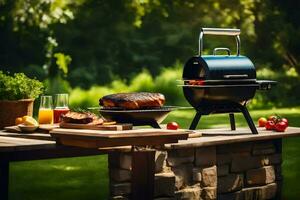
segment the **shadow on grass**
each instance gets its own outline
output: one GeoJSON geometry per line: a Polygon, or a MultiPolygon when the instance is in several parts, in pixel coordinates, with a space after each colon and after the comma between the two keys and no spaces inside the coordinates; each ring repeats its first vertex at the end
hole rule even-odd
{"type": "Polygon", "coordinates": [[[48,200],[83,199],[87,200],[102,199],[107,199],[108,193],[107,161],[107,156],[94,156],[77,158],[59,159],[14,163],[11,165],[10,182],[11,185],[10,190],[10,199],[15,200],[48,200]]]}

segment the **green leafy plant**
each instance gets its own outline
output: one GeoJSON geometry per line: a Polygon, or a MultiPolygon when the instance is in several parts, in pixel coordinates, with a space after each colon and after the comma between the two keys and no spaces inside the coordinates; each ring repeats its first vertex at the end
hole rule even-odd
{"type": "Polygon", "coordinates": [[[35,79],[32,79],[28,77],[23,73],[15,73],[15,74],[11,76],[0,71],[0,100],[16,100],[25,99],[36,98],[42,93],[44,88],[43,83],[35,79]]]}

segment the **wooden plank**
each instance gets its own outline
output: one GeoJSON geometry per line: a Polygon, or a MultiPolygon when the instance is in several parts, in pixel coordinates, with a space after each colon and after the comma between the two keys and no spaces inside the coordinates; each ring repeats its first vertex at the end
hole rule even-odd
{"type": "Polygon", "coordinates": [[[289,137],[293,137],[300,136],[300,128],[293,127],[289,127],[285,132],[279,132],[267,131],[264,129],[258,129],[259,134],[252,134],[249,129],[237,129],[236,131],[232,131],[228,129],[218,129],[200,130],[198,131],[202,132],[203,136],[198,138],[191,138],[185,141],[180,141],[174,144],[166,144],[164,148],[171,149],[186,148],[206,146],[211,146],[215,145],[228,144],[242,142],[254,141],[265,140],[277,139],[289,137]]]}
{"type": "Polygon", "coordinates": [[[132,130],[132,124],[121,124],[103,125],[98,125],[82,124],[64,123],[60,123],[60,128],[75,129],[80,129],[97,130],[104,130],[115,131],[128,130],[132,130]]]}
{"type": "Polygon", "coordinates": [[[4,137],[0,136],[0,152],[14,151],[19,150],[30,150],[44,148],[50,148],[56,145],[57,144],[53,141],[38,140],[30,139],[16,138],[8,137],[4,137]]]}
{"type": "Polygon", "coordinates": [[[57,128],[59,129],[54,129],[49,133],[53,136],[58,137],[62,135],[65,136],[69,135],[73,136],[77,136],[80,137],[80,136],[98,139],[99,138],[122,138],[135,137],[139,137],[165,135],[165,136],[170,135],[177,135],[188,134],[194,131],[184,130],[176,130],[156,129],[137,129],[133,130],[115,131],[95,130],[89,130],[71,129],[67,129],[57,128]]]}
{"type": "Polygon", "coordinates": [[[157,136],[159,135],[153,136],[139,137],[117,138],[93,138],[85,137],[67,136],[62,136],[58,138],[57,139],[59,143],[63,145],[80,147],[89,148],[94,148],[113,147],[120,146],[135,145],[139,146],[154,145],[160,145],[168,143],[174,143],[178,141],[179,139],[183,140],[188,138],[187,134],[182,134],[184,135],[177,135],[157,136]]]}
{"type": "Polygon", "coordinates": [[[137,151],[133,151],[132,155],[132,186],[131,184],[132,198],[134,200],[141,200],[139,199],[148,200],[153,200],[154,186],[155,162],[155,150],[139,150],[137,151]]]}
{"type": "Polygon", "coordinates": [[[4,131],[0,131],[0,136],[7,137],[23,138],[27,139],[31,139],[46,140],[52,140],[52,141],[54,140],[49,133],[13,133],[4,131]]]}

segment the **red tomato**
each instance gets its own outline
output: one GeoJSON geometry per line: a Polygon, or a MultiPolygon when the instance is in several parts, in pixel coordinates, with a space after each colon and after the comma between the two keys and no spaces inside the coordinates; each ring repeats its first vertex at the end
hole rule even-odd
{"type": "Polygon", "coordinates": [[[274,130],[275,128],[275,122],[271,120],[268,120],[265,125],[266,130],[274,130]]]}
{"type": "Polygon", "coordinates": [[[279,117],[275,115],[272,115],[268,117],[268,121],[274,121],[272,122],[277,123],[279,117]]]}
{"type": "Polygon", "coordinates": [[[169,122],[167,125],[167,129],[173,130],[177,130],[179,127],[178,123],[174,122],[169,122]]]}
{"type": "Polygon", "coordinates": [[[285,130],[288,126],[288,124],[286,122],[282,121],[278,122],[275,126],[275,130],[278,132],[284,132],[285,130]]]}
{"type": "Polygon", "coordinates": [[[258,121],[258,126],[261,127],[265,127],[266,123],[267,123],[267,119],[264,117],[260,117],[258,121]]]}
{"type": "Polygon", "coordinates": [[[281,118],[280,122],[281,121],[282,121],[286,123],[288,126],[288,120],[285,118],[281,118]]]}

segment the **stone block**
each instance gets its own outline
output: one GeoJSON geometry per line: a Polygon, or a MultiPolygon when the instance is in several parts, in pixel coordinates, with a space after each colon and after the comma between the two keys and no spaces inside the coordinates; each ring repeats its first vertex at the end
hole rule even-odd
{"type": "Polygon", "coordinates": [[[253,200],[253,199],[257,200],[261,200],[258,188],[256,187],[252,187],[250,188],[246,188],[242,189],[243,197],[244,195],[244,200],[253,200]]]}
{"type": "Polygon", "coordinates": [[[170,166],[175,167],[184,164],[189,163],[193,163],[194,161],[195,156],[194,153],[194,149],[192,148],[188,149],[175,149],[168,151],[167,163],[169,167],[170,166]]]}
{"type": "Polygon", "coordinates": [[[109,199],[111,200],[129,200],[129,198],[125,196],[114,196],[109,199]]]}
{"type": "Polygon", "coordinates": [[[276,152],[275,147],[273,148],[269,148],[261,149],[257,149],[253,150],[253,155],[265,155],[272,154],[276,152]]]}
{"type": "Polygon", "coordinates": [[[132,166],[132,157],[130,153],[121,153],[119,159],[120,157],[119,162],[120,168],[124,169],[131,170],[132,166]]]}
{"type": "Polygon", "coordinates": [[[202,199],[209,200],[213,200],[217,199],[217,191],[216,187],[206,187],[202,188],[202,190],[201,195],[202,199]]]}
{"type": "Polygon", "coordinates": [[[112,152],[108,154],[108,164],[110,169],[113,168],[120,168],[124,169],[131,170],[132,160],[132,158],[131,153],[125,152],[112,152]]]}
{"type": "Polygon", "coordinates": [[[158,173],[163,171],[166,166],[166,164],[167,152],[165,151],[158,151],[158,149],[155,153],[155,172],[158,173]]]}
{"type": "Polygon", "coordinates": [[[127,182],[123,183],[111,183],[110,186],[110,190],[111,196],[123,196],[131,193],[131,183],[127,182]]]}
{"type": "Polygon", "coordinates": [[[275,154],[268,156],[270,165],[275,165],[283,163],[282,162],[282,155],[280,154],[275,154]]]}
{"type": "Polygon", "coordinates": [[[271,141],[262,141],[260,142],[255,142],[253,145],[252,154],[255,155],[265,155],[272,154],[276,152],[276,149],[274,143],[271,141]]]}
{"type": "Polygon", "coordinates": [[[250,142],[245,142],[243,143],[237,143],[233,144],[221,145],[217,146],[217,154],[226,154],[245,153],[250,154],[251,152],[252,147],[252,143],[250,142]]]}
{"type": "Polygon", "coordinates": [[[216,161],[217,165],[219,165],[230,164],[231,162],[231,155],[229,154],[217,154],[216,157],[216,161]]]}
{"type": "Polygon", "coordinates": [[[262,185],[272,183],[275,181],[275,171],[273,166],[268,166],[257,169],[253,169],[246,172],[246,179],[247,185],[262,185]]]}
{"type": "Polygon", "coordinates": [[[205,147],[197,148],[195,152],[195,165],[198,166],[204,167],[208,166],[212,166],[216,164],[216,147],[214,146],[212,147],[205,147]]]}
{"type": "Polygon", "coordinates": [[[175,176],[173,172],[168,172],[170,173],[163,173],[155,174],[154,193],[154,197],[174,197],[175,191],[175,176]]]}
{"type": "Polygon", "coordinates": [[[204,168],[202,170],[202,182],[201,182],[203,187],[216,187],[217,185],[217,168],[216,166],[212,166],[214,167],[204,168]]]}
{"type": "Polygon", "coordinates": [[[242,189],[243,187],[243,181],[244,177],[243,174],[228,174],[230,175],[219,177],[218,176],[218,180],[217,185],[218,185],[217,189],[218,193],[227,193],[237,191],[242,189]]]}
{"type": "Polygon", "coordinates": [[[194,161],[194,156],[192,157],[168,157],[167,160],[167,165],[173,167],[179,166],[185,164],[189,163],[193,163],[194,161]]]}
{"type": "Polygon", "coordinates": [[[173,149],[169,151],[168,152],[168,156],[175,157],[189,157],[194,156],[195,150],[194,148],[185,148],[181,149],[173,149]]]}
{"type": "Polygon", "coordinates": [[[129,181],[131,178],[131,171],[129,170],[119,169],[113,168],[111,169],[110,170],[110,177],[113,181],[118,182],[122,182],[129,181]]]}
{"type": "Polygon", "coordinates": [[[266,166],[270,165],[270,163],[269,156],[262,156],[261,159],[262,166],[266,166]]]}
{"type": "Polygon", "coordinates": [[[218,196],[218,200],[244,200],[244,197],[243,192],[239,191],[231,193],[219,194],[218,196]]]}
{"type": "Polygon", "coordinates": [[[196,182],[201,182],[202,180],[202,176],[201,171],[202,173],[202,168],[193,168],[193,181],[196,182]]]}
{"type": "Polygon", "coordinates": [[[275,183],[271,183],[273,184],[263,185],[265,186],[255,187],[245,188],[242,190],[244,197],[245,200],[251,200],[255,199],[260,200],[271,199],[275,198],[277,191],[277,184],[275,183]]]}
{"type": "Polygon", "coordinates": [[[280,154],[272,154],[270,155],[262,155],[261,157],[261,161],[263,165],[263,166],[274,165],[278,165],[282,163],[282,155],[280,154]]]}
{"type": "Polygon", "coordinates": [[[231,172],[243,172],[252,169],[258,168],[263,166],[263,163],[261,157],[255,156],[249,156],[239,155],[235,155],[234,157],[233,155],[231,166],[231,172]]]}
{"type": "Polygon", "coordinates": [[[200,200],[201,198],[201,191],[202,191],[199,185],[195,185],[197,186],[187,187],[181,190],[175,192],[175,198],[179,200],[200,200]]]}
{"type": "Polygon", "coordinates": [[[191,184],[192,182],[192,173],[193,165],[191,164],[186,164],[188,165],[183,165],[172,168],[173,173],[174,171],[175,177],[175,187],[178,191],[179,190],[186,186],[191,184]]]}
{"type": "Polygon", "coordinates": [[[217,168],[217,176],[225,176],[229,174],[229,165],[218,165],[217,168]]]}
{"type": "Polygon", "coordinates": [[[283,179],[282,174],[282,169],[281,165],[276,165],[275,167],[274,165],[275,173],[275,177],[276,181],[281,181],[283,179]]]}
{"type": "Polygon", "coordinates": [[[265,186],[262,187],[261,191],[262,199],[273,199],[276,195],[277,191],[277,187],[278,188],[276,183],[273,183],[269,184],[265,186]]]}
{"type": "Polygon", "coordinates": [[[120,168],[120,157],[121,153],[119,152],[112,152],[108,154],[108,165],[109,169],[114,168],[120,168]]]}

